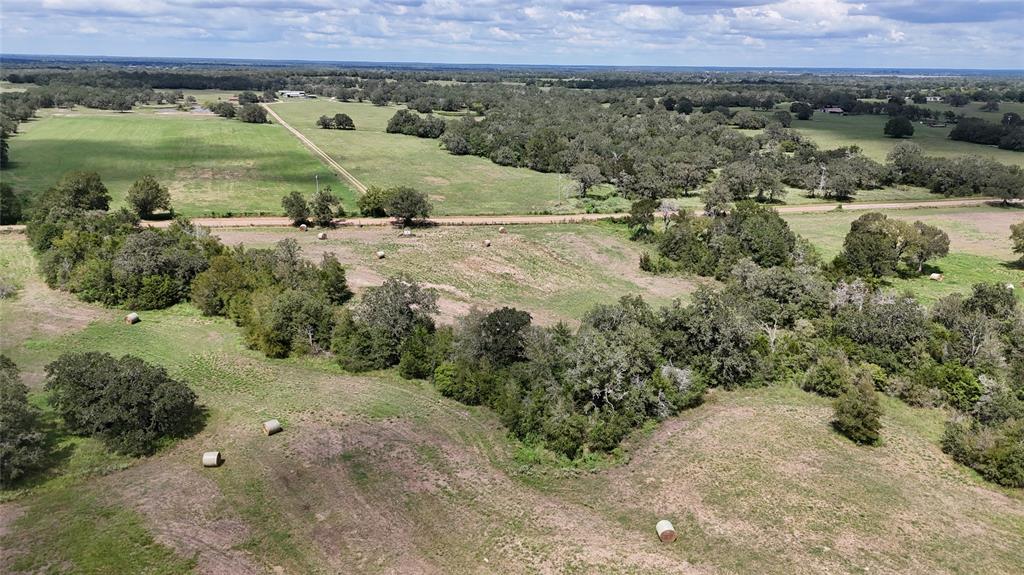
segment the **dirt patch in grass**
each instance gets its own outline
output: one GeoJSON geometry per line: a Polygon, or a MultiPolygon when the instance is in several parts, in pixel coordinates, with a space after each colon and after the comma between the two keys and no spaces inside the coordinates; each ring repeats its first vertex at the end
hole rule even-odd
{"type": "MultiPolygon", "coordinates": [[[[240,575],[263,571],[249,553],[237,547],[249,537],[250,529],[229,507],[212,479],[202,476],[198,458],[199,450],[195,450],[194,466],[189,466],[175,457],[175,461],[149,461],[105,480],[111,492],[143,516],[155,540],[171,548],[182,557],[196,557],[198,573],[240,575]]],[[[204,470],[212,474],[222,470],[204,470]]]]}

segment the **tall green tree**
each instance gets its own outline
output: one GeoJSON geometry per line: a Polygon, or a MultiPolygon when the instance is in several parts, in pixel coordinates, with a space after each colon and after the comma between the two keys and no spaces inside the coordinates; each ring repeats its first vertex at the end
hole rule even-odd
{"type": "Polygon", "coordinates": [[[895,138],[911,137],[914,133],[914,127],[911,121],[905,116],[899,115],[889,119],[885,125],[883,131],[885,135],[895,138]]]}
{"type": "Polygon", "coordinates": [[[291,219],[294,225],[299,225],[307,222],[310,214],[309,210],[309,206],[305,198],[297,191],[293,191],[282,199],[282,206],[288,218],[291,219]]]}
{"type": "Polygon", "coordinates": [[[153,175],[144,175],[133,183],[128,191],[127,200],[139,217],[145,219],[152,215],[157,210],[169,210],[171,206],[170,194],[167,188],[158,182],[153,175]]]}

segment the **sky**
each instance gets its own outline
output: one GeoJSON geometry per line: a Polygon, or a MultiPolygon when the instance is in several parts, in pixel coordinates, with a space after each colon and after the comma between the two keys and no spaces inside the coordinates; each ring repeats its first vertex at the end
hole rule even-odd
{"type": "Polygon", "coordinates": [[[454,63],[671,66],[941,68],[1024,69],[1024,0],[778,0],[649,0],[645,2],[590,0],[396,0],[2,0],[0,7],[0,52],[11,54],[51,54],[454,63]]]}

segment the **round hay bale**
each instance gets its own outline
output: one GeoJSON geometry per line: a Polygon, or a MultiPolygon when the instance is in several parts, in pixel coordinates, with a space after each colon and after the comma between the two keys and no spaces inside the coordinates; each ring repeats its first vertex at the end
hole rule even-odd
{"type": "Polygon", "coordinates": [[[222,464],[223,460],[220,455],[219,451],[210,451],[204,453],[202,457],[202,463],[204,467],[218,467],[222,464]]]}
{"type": "Polygon", "coordinates": [[[484,246],[486,247],[490,247],[491,245],[491,240],[487,239],[485,240],[484,241],[484,246]]]}
{"type": "Polygon", "coordinates": [[[409,227],[405,227],[403,230],[402,235],[406,237],[408,237],[412,235],[412,231],[409,227]]]}
{"type": "Polygon", "coordinates": [[[498,232],[501,234],[505,234],[507,233],[507,229],[503,226],[500,226],[498,232]]]}
{"type": "Polygon", "coordinates": [[[268,436],[275,434],[282,431],[283,429],[280,423],[277,419],[273,419],[263,422],[262,427],[264,434],[268,436]]]}
{"type": "Polygon", "coordinates": [[[1006,287],[1007,290],[1014,290],[1015,288],[1014,284],[1010,283],[1007,283],[1005,287],[1006,287]]]}
{"type": "Polygon", "coordinates": [[[301,224],[299,227],[300,230],[304,232],[308,229],[306,224],[301,224]]]}
{"type": "Polygon", "coordinates": [[[136,312],[131,312],[125,316],[124,320],[126,324],[131,325],[137,323],[141,321],[139,316],[136,312]]]}
{"type": "Polygon", "coordinates": [[[326,240],[327,238],[327,233],[325,232],[320,232],[317,237],[319,241],[320,240],[326,240]]]}
{"type": "Polygon", "coordinates": [[[666,543],[674,542],[677,538],[677,534],[671,522],[667,520],[660,520],[656,525],[656,530],[660,540],[666,543]]]}
{"type": "Polygon", "coordinates": [[[376,252],[376,255],[377,259],[384,259],[385,257],[385,252],[381,250],[380,250],[376,252]]]}

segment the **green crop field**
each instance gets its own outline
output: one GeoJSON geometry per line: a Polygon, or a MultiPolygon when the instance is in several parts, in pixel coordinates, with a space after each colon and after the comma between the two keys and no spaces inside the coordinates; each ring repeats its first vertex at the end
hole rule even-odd
{"type": "MultiPolygon", "coordinates": [[[[1024,286],[1024,270],[1012,264],[1020,257],[1012,252],[1009,237],[1011,224],[1024,221],[1024,210],[1016,208],[986,207],[964,208],[926,208],[902,210],[881,210],[890,217],[908,221],[919,221],[942,228],[950,237],[950,255],[929,262],[930,270],[945,275],[941,282],[931,281],[925,276],[910,279],[894,278],[888,281],[893,289],[909,289],[926,303],[950,293],[969,293],[972,285],[979,282],[1012,283],[1019,288],[1024,286]]],[[[782,214],[792,229],[812,241],[829,260],[841,251],[843,241],[852,221],[861,216],[865,212],[836,210],[824,213],[782,214]]],[[[1017,297],[1024,300],[1024,289],[1016,289],[1017,297]]]]}
{"type": "MultiPolygon", "coordinates": [[[[705,404],[631,436],[620,457],[592,468],[572,468],[513,441],[488,409],[464,406],[441,397],[427,382],[400,380],[390,371],[353,376],[342,373],[328,358],[267,359],[243,347],[236,327],[227,319],[202,317],[189,304],[144,313],[140,324],[125,327],[118,315],[49,291],[35,279],[23,236],[0,236],[0,261],[11,262],[25,289],[13,300],[0,301],[3,351],[13,351],[33,390],[33,403],[46,405],[39,383],[43,365],[63,352],[92,350],[141,356],[192,386],[208,413],[203,431],[141,460],[112,455],[95,439],[69,437],[54,416],[47,416],[57,449],[49,470],[3,495],[0,571],[105,573],[398,572],[546,572],[553,566],[566,573],[743,572],[1013,572],[1024,552],[1024,498],[1018,490],[996,488],[942,454],[938,443],[946,413],[936,409],[916,409],[886,398],[882,445],[867,450],[832,432],[829,400],[785,386],[709,394],[705,404]],[[652,527],[659,518],[672,519],[681,539],[671,546],[659,543],[652,527]],[[205,470],[199,463],[202,452],[213,448],[225,454],[223,467],[205,470]],[[278,417],[286,431],[269,438],[260,433],[260,421],[278,417]]],[[[523,233],[531,239],[559,232],[540,227],[523,233]]]]}
{"type": "Polygon", "coordinates": [[[114,207],[120,206],[131,183],[143,174],[153,174],[171,189],[173,207],[177,212],[189,216],[234,213],[282,214],[281,197],[295,189],[310,196],[315,188],[314,176],[319,175],[321,183],[327,183],[353,207],[351,191],[281,126],[247,124],[214,116],[175,112],[167,109],[119,113],[77,109],[71,110],[46,110],[41,118],[21,125],[18,134],[9,140],[12,168],[3,172],[3,180],[33,195],[51,186],[66,172],[76,170],[97,171],[112,194],[114,207]]]}
{"type": "MultiPolygon", "coordinates": [[[[841,146],[858,145],[868,157],[883,162],[887,154],[899,140],[884,136],[883,129],[888,117],[872,115],[844,116],[818,112],[808,121],[793,120],[793,125],[799,132],[811,138],[822,148],[836,148],[841,146]]],[[[913,137],[905,139],[918,145],[929,155],[952,157],[966,155],[976,155],[993,159],[1006,164],[1024,166],[1024,153],[998,149],[993,146],[987,146],[965,142],[949,140],[948,135],[953,127],[933,128],[915,122],[913,137]]]]}
{"type": "Polygon", "coordinates": [[[393,106],[377,107],[367,103],[345,103],[319,99],[277,103],[272,107],[287,122],[300,131],[366,185],[389,186],[401,185],[414,187],[428,194],[438,215],[530,213],[552,211],[571,183],[567,177],[498,165],[488,159],[472,156],[455,156],[442,149],[437,140],[385,133],[387,122],[399,108],[393,106]],[[332,115],[344,112],[352,117],[356,127],[355,131],[325,130],[315,127],[315,121],[322,115],[332,115]]]}

